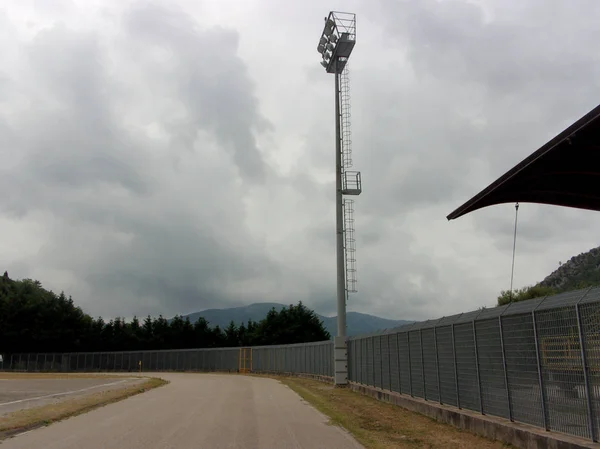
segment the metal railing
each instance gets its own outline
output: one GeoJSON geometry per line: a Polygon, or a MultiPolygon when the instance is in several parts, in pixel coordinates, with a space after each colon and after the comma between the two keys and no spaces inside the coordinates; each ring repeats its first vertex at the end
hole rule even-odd
{"type": "MultiPolygon", "coordinates": [[[[581,290],[412,324],[377,333],[349,338],[348,342],[349,380],[353,382],[528,424],[597,441],[600,434],[600,288],[581,290]]],[[[137,371],[141,367],[143,371],[238,371],[243,357],[244,369],[251,358],[251,371],[305,374],[333,377],[333,342],[323,342],[291,345],[252,347],[250,358],[243,348],[57,354],[13,354],[4,357],[4,368],[8,370],[41,371],[137,371]]]]}

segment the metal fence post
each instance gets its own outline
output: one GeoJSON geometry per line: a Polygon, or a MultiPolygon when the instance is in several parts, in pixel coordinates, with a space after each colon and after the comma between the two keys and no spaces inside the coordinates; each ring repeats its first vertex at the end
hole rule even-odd
{"type": "Polygon", "coordinates": [[[544,425],[545,430],[549,430],[548,422],[548,418],[546,408],[546,398],[543,379],[541,362],[540,351],[538,340],[538,336],[536,320],[535,315],[535,308],[532,312],[532,323],[534,332],[534,336],[536,352],[536,357],[538,373],[538,378],[540,391],[541,403],[544,425]]]}
{"type": "Polygon", "coordinates": [[[581,311],[579,305],[580,299],[575,306],[577,318],[578,329],[581,355],[585,386],[585,391],[587,403],[588,422],[589,426],[590,434],[592,441],[597,441],[597,437],[595,433],[594,419],[591,398],[590,386],[588,368],[587,357],[585,349],[585,342],[583,332],[583,328],[581,320],[581,311]]]}
{"type": "Polygon", "coordinates": [[[358,383],[358,373],[356,368],[357,364],[358,353],[357,350],[356,339],[349,339],[348,344],[350,345],[351,349],[351,372],[352,378],[348,380],[353,382],[358,383]]]}
{"type": "Polygon", "coordinates": [[[380,387],[383,391],[383,355],[382,340],[382,336],[381,334],[378,338],[379,342],[380,356],[380,387]]]}
{"type": "Polygon", "coordinates": [[[440,383],[439,361],[438,347],[437,342],[437,329],[434,325],[434,346],[435,350],[436,370],[437,381],[438,395],[438,401],[441,405],[442,403],[442,399],[440,383]]]}
{"type": "Polygon", "coordinates": [[[390,334],[387,334],[387,341],[388,355],[387,360],[388,358],[388,372],[389,390],[392,391],[392,387],[391,368],[391,358],[392,354],[391,353],[390,334]]]}
{"type": "Polygon", "coordinates": [[[423,346],[422,333],[422,329],[419,329],[420,352],[421,354],[421,370],[423,389],[423,397],[426,401],[427,399],[426,386],[425,378],[424,365],[424,355],[423,346]]]}
{"type": "Polygon", "coordinates": [[[374,341],[374,337],[372,335],[371,340],[371,344],[372,352],[371,350],[372,360],[372,380],[373,382],[372,386],[375,386],[376,373],[375,372],[375,359],[374,355],[375,355],[374,341]]]}
{"type": "Polygon", "coordinates": [[[483,405],[483,401],[481,387],[481,379],[479,363],[477,337],[475,321],[473,319],[472,324],[473,333],[475,352],[475,360],[477,376],[478,389],[479,395],[480,409],[480,413],[484,415],[483,405]]]}
{"type": "Polygon", "coordinates": [[[409,388],[411,397],[414,397],[412,383],[412,363],[411,356],[410,335],[410,331],[408,331],[406,335],[407,335],[408,358],[409,378],[409,388]]]}
{"type": "Polygon", "coordinates": [[[361,337],[361,384],[366,385],[368,380],[368,374],[367,370],[368,366],[367,353],[367,337],[361,337]]]}
{"type": "Polygon", "coordinates": [[[510,421],[514,421],[513,417],[512,406],[508,377],[506,357],[505,351],[503,331],[502,317],[500,316],[498,317],[499,323],[499,327],[500,337],[502,356],[504,376],[506,391],[508,411],[510,421]]]}
{"type": "Polygon", "coordinates": [[[396,333],[396,356],[397,360],[398,376],[398,381],[399,393],[402,394],[401,378],[400,349],[399,337],[399,333],[396,333]]]}
{"type": "Polygon", "coordinates": [[[303,368],[302,373],[308,373],[308,368],[307,370],[308,365],[308,361],[309,357],[308,354],[308,350],[306,346],[304,344],[303,348],[304,356],[304,364],[303,368]]]}
{"type": "Polygon", "coordinates": [[[461,408],[459,388],[458,376],[457,359],[456,355],[455,332],[455,325],[454,322],[451,326],[452,345],[453,355],[454,372],[455,378],[455,384],[456,394],[457,406],[460,410],[461,408]]]}
{"type": "Polygon", "coordinates": [[[359,339],[355,340],[357,358],[356,356],[356,381],[361,384],[363,383],[362,374],[362,341],[359,337],[359,339]]]}

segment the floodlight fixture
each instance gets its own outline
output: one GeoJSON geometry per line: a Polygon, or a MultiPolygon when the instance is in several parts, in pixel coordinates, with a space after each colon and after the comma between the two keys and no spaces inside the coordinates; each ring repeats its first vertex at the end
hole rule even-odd
{"type": "Polygon", "coordinates": [[[356,25],[355,14],[331,11],[327,18],[319,40],[319,44],[323,44],[330,54],[327,58],[330,64],[324,68],[329,73],[342,73],[345,65],[353,49],[356,39],[356,25]]]}
{"type": "Polygon", "coordinates": [[[317,48],[317,51],[322,54],[323,54],[325,50],[325,46],[323,44],[319,44],[317,48]]]}

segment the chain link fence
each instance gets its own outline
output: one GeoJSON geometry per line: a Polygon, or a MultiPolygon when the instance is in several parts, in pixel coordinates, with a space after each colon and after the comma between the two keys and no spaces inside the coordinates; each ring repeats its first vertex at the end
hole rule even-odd
{"type": "MultiPolygon", "coordinates": [[[[600,288],[577,291],[416,323],[368,335],[353,337],[348,340],[348,373],[350,381],[465,409],[597,441],[600,433],[600,288]]],[[[17,371],[138,371],[241,371],[242,365],[256,372],[273,372],[317,375],[331,378],[334,374],[333,341],[290,345],[253,347],[250,351],[239,348],[58,354],[13,354],[4,356],[4,369],[17,371]]]]}

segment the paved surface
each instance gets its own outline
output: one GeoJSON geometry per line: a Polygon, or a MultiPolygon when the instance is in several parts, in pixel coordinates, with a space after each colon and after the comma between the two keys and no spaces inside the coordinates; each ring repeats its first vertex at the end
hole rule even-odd
{"type": "Polygon", "coordinates": [[[125,387],[137,383],[143,382],[143,379],[104,378],[99,376],[94,378],[33,378],[29,375],[22,378],[16,378],[0,379],[0,416],[20,410],[54,403],[89,394],[125,387]]]}
{"type": "Polygon", "coordinates": [[[272,379],[251,377],[203,374],[158,374],[172,383],[165,386],[57,423],[12,438],[0,443],[0,449],[28,449],[38,447],[49,449],[123,449],[255,449],[363,449],[350,435],[339,427],[328,424],[328,418],[318,412],[287,387],[272,379]]]}

